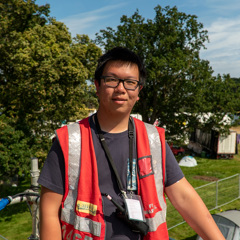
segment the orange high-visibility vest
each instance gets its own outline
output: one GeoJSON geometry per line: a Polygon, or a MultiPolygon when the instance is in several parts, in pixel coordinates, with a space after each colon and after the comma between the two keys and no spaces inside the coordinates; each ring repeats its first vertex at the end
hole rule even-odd
{"type": "MultiPolygon", "coordinates": [[[[102,198],[99,187],[98,180],[97,163],[92,138],[91,130],[88,117],[80,122],[68,125],[61,128],[56,131],[56,135],[61,147],[63,153],[65,164],[65,192],[62,203],[61,218],[63,240],[68,240],[72,239],[76,240],[80,239],[91,240],[105,240],[105,224],[103,211],[102,198]]],[[[169,240],[166,222],[166,203],[164,193],[165,169],[165,142],[164,129],[148,124],[134,118],[135,132],[137,148],[138,190],[138,194],[141,196],[146,220],[150,230],[143,240],[151,239],[152,240],[169,240]]]]}

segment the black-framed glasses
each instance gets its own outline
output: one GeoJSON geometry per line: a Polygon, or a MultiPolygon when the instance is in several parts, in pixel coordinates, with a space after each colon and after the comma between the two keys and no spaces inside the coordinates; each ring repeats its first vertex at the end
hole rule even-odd
{"type": "Polygon", "coordinates": [[[138,82],[140,81],[129,79],[122,79],[112,76],[101,76],[101,79],[103,79],[105,84],[107,84],[105,85],[112,88],[116,88],[119,84],[121,82],[122,82],[125,89],[130,90],[136,90],[139,85],[142,85],[138,82]]]}

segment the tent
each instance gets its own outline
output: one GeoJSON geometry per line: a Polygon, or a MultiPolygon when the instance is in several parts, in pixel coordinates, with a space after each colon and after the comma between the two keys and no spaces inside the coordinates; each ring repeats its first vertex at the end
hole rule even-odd
{"type": "MultiPolygon", "coordinates": [[[[226,240],[240,240],[240,210],[227,210],[229,211],[220,212],[222,213],[212,214],[212,215],[216,223],[224,236],[226,240]]],[[[202,239],[199,235],[196,240],[202,240],[202,239]]]]}
{"type": "Polygon", "coordinates": [[[197,166],[197,162],[194,157],[190,156],[186,156],[182,158],[179,163],[180,166],[192,167],[197,166]]]}

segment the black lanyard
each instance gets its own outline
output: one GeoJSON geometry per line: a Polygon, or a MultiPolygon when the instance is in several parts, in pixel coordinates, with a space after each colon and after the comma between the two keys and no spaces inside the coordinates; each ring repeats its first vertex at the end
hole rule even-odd
{"type": "MultiPolygon", "coordinates": [[[[109,149],[107,145],[98,121],[97,114],[95,114],[95,119],[96,127],[99,138],[99,139],[104,150],[110,165],[111,166],[113,170],[117,180],[118,186],[123,195],[127,194],[126,193],[123,187],[122,182],[120,178],[115,164],[109,151],[109,149]]],[[[132,174],[133,168],[132,170],[133,160],[133,144],[134,138],[133,123],[131,118],[129,119],[128,128],[129,146],[129,160],[131,179],[131,188],[132,186],[132,174]]]]}

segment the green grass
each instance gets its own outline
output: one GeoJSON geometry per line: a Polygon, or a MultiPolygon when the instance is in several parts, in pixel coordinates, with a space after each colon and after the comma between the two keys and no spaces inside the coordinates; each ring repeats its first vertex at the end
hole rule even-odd
{"type": "MultiPolygon", "coordinates": [[[[1,235],[9,240],[24,240],[29,238],[27,237],[30,237],[32,230],[32,226],[31,215],[28,209],[28,207],[26,203],[18,203],[20,204],[11,205],[7,206],[7,207],[0,211],[0,235],[1,235]]],[[[5,197],[9,195],[13,195],[17,193],[21,192],[25,190],[30,187],[29,186],[30,180],[22,182],[20,184],[16,189],[16,187],[6,186],[4,185],[0,186],[0,198],[5,197]]],[[[2,239],[1,236],[0,239],[2,239]]]]}
{"type": "Polygon", "coordinates": [[[225,178],[233,175],[237,173],[239,173],[240,160],[237,160],[237,157],[234,157],[234,159],[230,159],[226,160],[221,159],[215,160],[217,159],[206,159],[198,157],[196,157],[196,158],[198,165],[195,167],[181,167],[186,177],[191,184],[195,187],[197,187],[205,184],[209,182],[210,181],[203,180],[196,178],[196,176],[215,177],[213,178],[220,179],[225,178]]]}
{"type": "Polygon", "coordinates": [[[19,213],[19,209],[21,204],[17,205],[8,207],[8,212],[7,214],[5,210],[2,210],[1,214],[0,227],[0,234],[9,240],[21,240],[28,239],[28,237],[30,237],[32,231],[32,227],[31,216],[27,209],[21,212],[21,210],[19,213]],[[4,215],[2,218],[2,214],[4,215]]]}
{"type": "MultiPolygon", "coordinates": [[[[233,175],[240,172],[240,154],[235,155],[234,159],[229,160],[225,160],[219,159],[219,160],[196,157],[198,164],[196,167],[182,167],[183,172],[188,180],[195,188],[201,186],[210,182],[209,179],[213,178],[218,179],[222,179],[233,175]],[[204,177],[202,180],[199,176],[204,177]]],[[[19,204],[11,205],[0,211],[0,234],[9,240],[24,240],[28,238],[31,234],[31,217],[26,203],[21,203],[19,204]]],[[[196,239],[196,233],[185,223],[169,231],[169,236],[177,240],[187,240],[196,239]]],[[[0,198],[3,197],[21,192],[28,188],[31,180],[27,180],[29,181],[22,182],[18,188],[2,186],[0,186],[0,198]]],[[[218,211],[222,210],[235,209],[240,209],[240,199],[239,199],[229,204],[221,207],[220,207],[210,213],[220,212],[218,211]]],[[[168,215],[167,220],[169,226],[175,223],[171,221],[176,221],[181,222],[181,216],[174,215],[170,220],[168,215]],[[179,216],[179,220],[177,219],[179,216]]],[[[173,209],[172,205],[168,203],[168,213],[173,209]]],[[[208,190],[208,195],[215,191],[214,185],[212,190],[208,190]]],[[[230,186],[236,185],[233,179],[230,186]]],[[[228,189],[228,186],[223,185],[222,189],[228,189]]],[[[206,192],[200,193],[198,194],[205,196],[206,192]]],[[[231,193],[236,190],[230,189],[231,193]]],[[[229,195],[225,193],[221,195],[229,195]]],[[[240,145],[239,147],[239,154],[240,152],[240,145]]]]}

